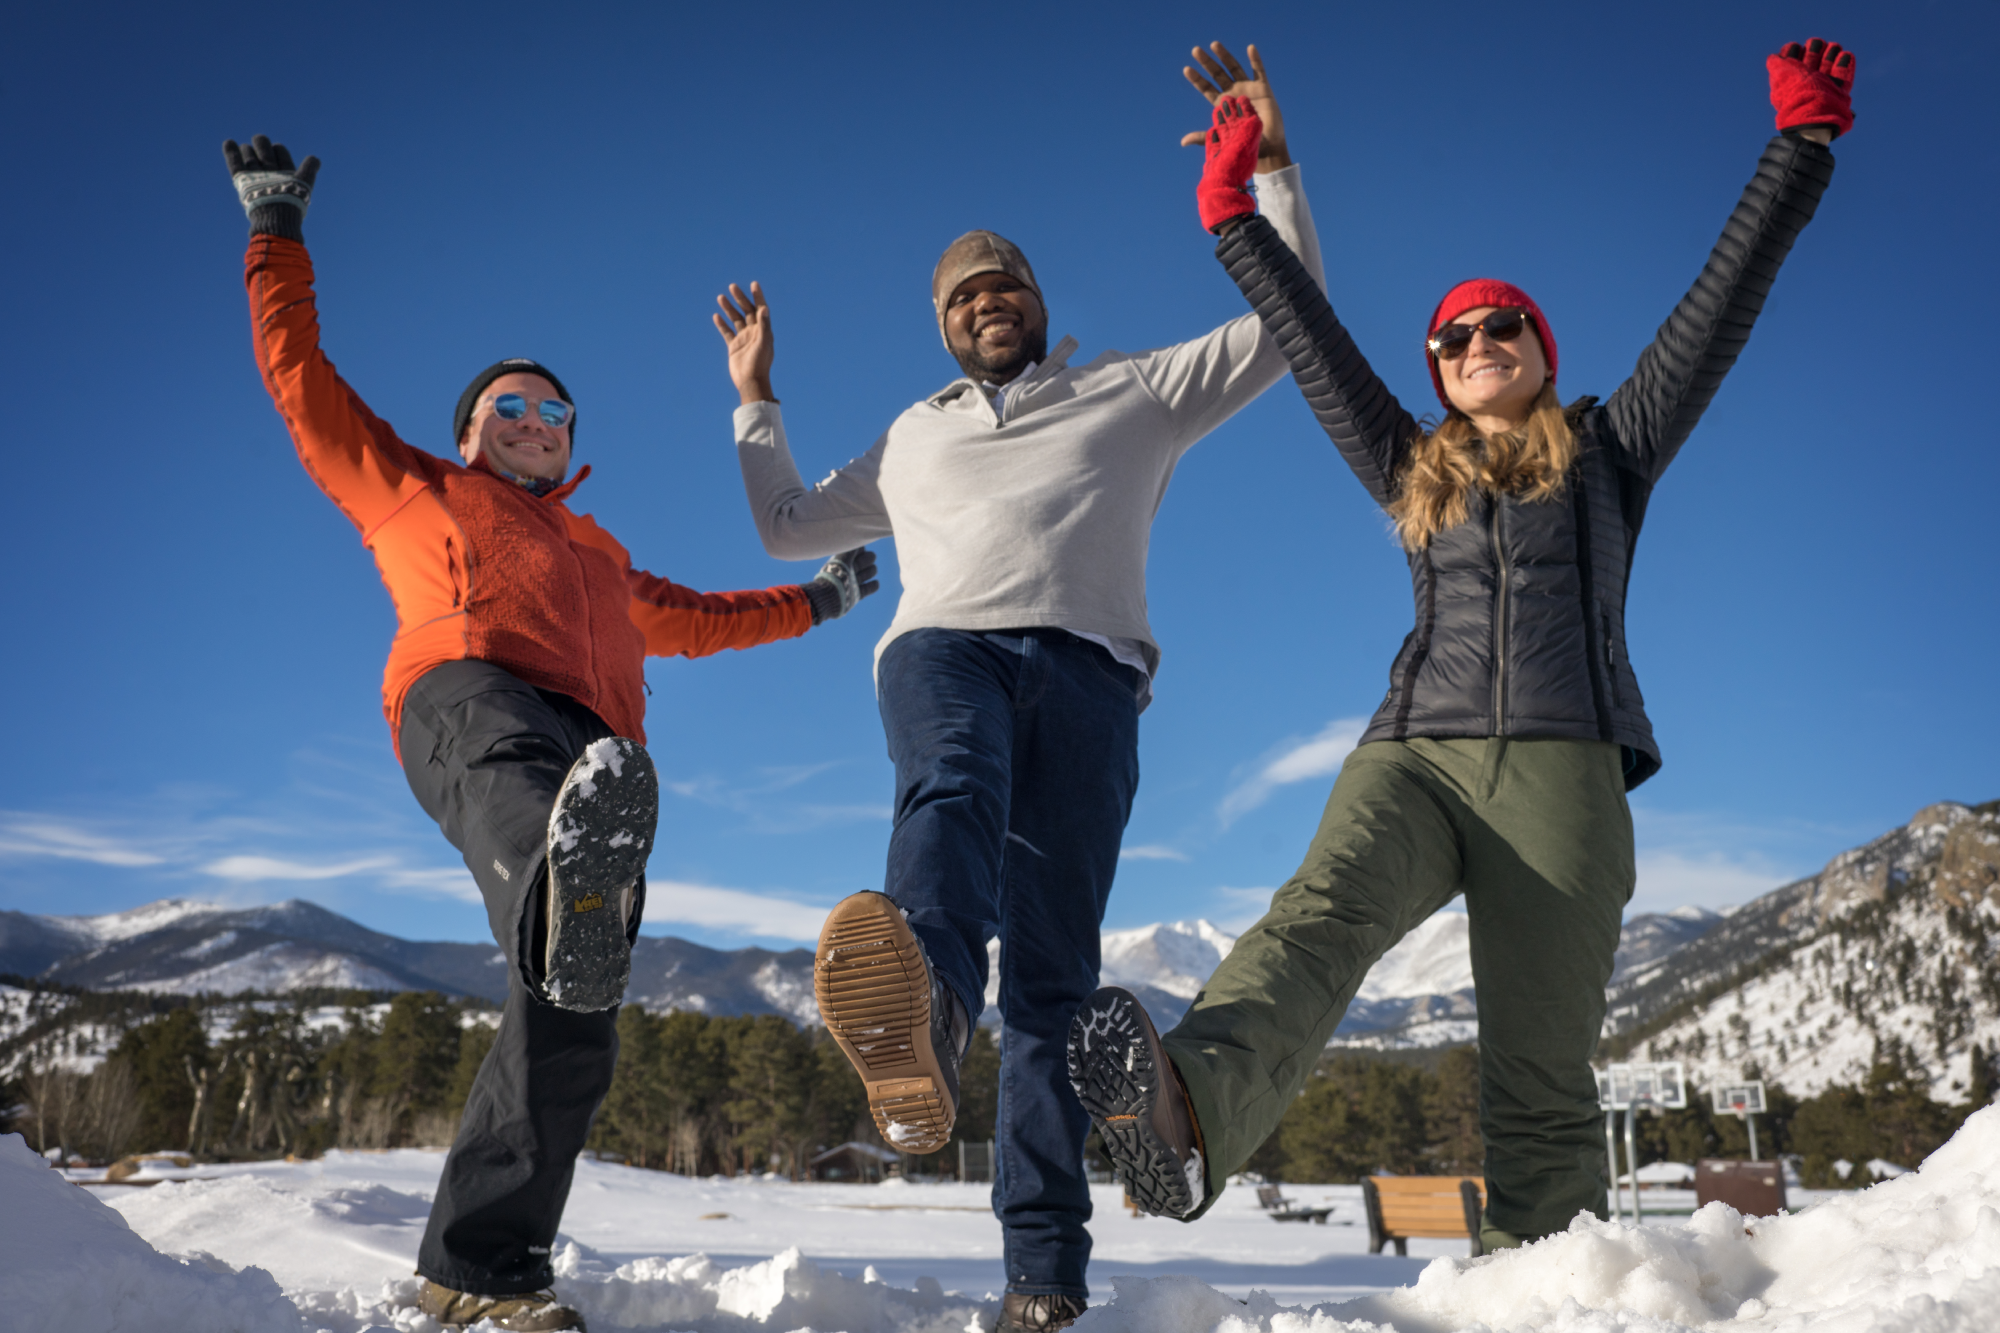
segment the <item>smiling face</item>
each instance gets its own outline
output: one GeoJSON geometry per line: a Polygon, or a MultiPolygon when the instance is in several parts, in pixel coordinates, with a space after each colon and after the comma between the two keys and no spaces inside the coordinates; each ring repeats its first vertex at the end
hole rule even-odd
{"type": "Polygon", "coordinates": [[[968,377],[1001,385],[1015,378],[1029,362],[1041,360],[1046,354],[1047,315],[1035,291],[1007,273],[989,272],[972,277],[959,284],[947,301],[943,320],[947,346],[968,377]]]}
{"type": "MultiPolygon", "coordinates": [[[[1475,332],[1464,355],[1454,360],[1439,360],[1438,367],[1446,396],[1456,409],[1475,420],[1500,419],[1516,424],[1526,421],[1534,402],[1551,376],[1539,333],[1531,316],[1523,335],[1506,342],[1494,342],[1483,330],[1475,332]]],[[[1479,306],[1460,313],[1450,322],[1474,326],[1501,307],[1479,306]]]]}
{"type": "Polygon", "coordinates": [[[562,399],[554,385],[541,375],[517,372],[498,377],[487,387],[476,405],[459,448],[467,465],[483,455],[497,471],[534,479],[561,479],[566,473],[570,457],[570,426],[552,427],[542,421],[535,407],[542,399],[562,399]],[[493,412],[494,399],[513,392],[529,400],[530,410],[518,421],[507,421],[493,412]]]}

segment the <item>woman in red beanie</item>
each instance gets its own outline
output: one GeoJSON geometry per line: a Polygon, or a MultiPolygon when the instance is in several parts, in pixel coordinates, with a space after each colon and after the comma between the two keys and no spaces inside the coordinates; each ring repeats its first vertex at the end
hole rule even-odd
{"type": "Polygon", "coordinates": [[[1487,278],[1458,284],[1432,312],[1424,353],[1446,416],[1433,428],[1422,427],[1372,372],[1318,287],[1241,191],[1237,163],[1260,129],[1222,77],[1200,208],[1224,262],[1283,349],[1316,416],[1359,479],[1392,518],[1412,568],[1416,622],[1392,664],[1387,695],[1340,774],[1304,863],[1210,979],[1180,1024],[1162,1038],[1125,991],[1100,990],[1077,1016],[1070,1073],[1136,1201],[1155,1214],[1197,1216],[1271,1132],[1308,1077],[1370,966],[1408,931],[1462,892],[1466,900],[1480,1024],[1481,1126],[1486,1147],[1483,1246],[1511,1246],[1564,1228],[1579,1211],[1605,1216],[1606,1160],[1592,1067],[1622,915],[1636,878],[1627,793],[1661,764],[1625,647],[1624,608],[1629,566],[1651,492],[1739,355],[1780,266],[1832,176],[1831,137],[1851,127],[1852,56],[1817,40],[1768,59],[1778,129],[1698,280],[1609,400],[1557,398],[1557,341],[1543,310],[1520,288],[1487,278]]]}

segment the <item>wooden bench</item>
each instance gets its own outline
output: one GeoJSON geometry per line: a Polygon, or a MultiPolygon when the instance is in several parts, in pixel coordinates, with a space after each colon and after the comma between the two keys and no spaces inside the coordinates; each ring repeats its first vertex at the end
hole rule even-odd
{"type": "Polygon", "coordinates": [[[1470,1177],[1374,1176],[1363,1179],[1363,1195],[1370,1235],[1369,1253],[1381,1253],[1386,1243],[1393,1243],[1397,1255],[1407,1255],[1407,1238],[1468,1238],[1473,1258],[1483,1253],[1480,1237],[1485,1192],[1483,1179],[1470,1177]]]}
{"type": "Polygon", "coordinates": [[[1333,1209],[1329,1207],[1320,1208],[1302,1207],[1294,1201],[1283,1197],[1279,1185],[1265,1185],[1258,1188],[1257,1194],[1260,1207],[1270,1213],[1274,1221],[1283,1222],[1297,1221],[1301,1222],[1310,1221],[1324,1226],[1333,1209]]]}

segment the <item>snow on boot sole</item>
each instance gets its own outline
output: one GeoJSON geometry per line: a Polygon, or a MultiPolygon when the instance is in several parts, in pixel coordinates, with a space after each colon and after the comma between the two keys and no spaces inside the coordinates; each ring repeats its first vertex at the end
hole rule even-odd
{"type": "Polygon", "coordinates": [[[1155,1058],[1149,1023],[1135,997],[1114,987],[1099,990],[1081,1007],[1072,1024],[1067,1059],[1069,1077],[1078,1098],[1100,1132],[1101,1140],[1132,1200],[1150,1215],[1181,1218],[1200,1202],[1189,1175],[1200,1171],[1199,1154],[1187,1164],[1154,1128],[1154,1108],[1162,1092],[1163,1078],[1155,1058]]]}
{"type": "Polygon", "coordinates": [[[893,900],[877,892],[861,892],[844,899],[829,914],[818,941],[814,971],[815,995],[824,1023],[863,1081],[872,1115],[886,1142],[905,1153],[925,1154],[940,1150],[948,1142],[956,1109],[930,1037],[931,985],[921,948],[893,900]]]}
{"type": "Polygon", "coordinates": [[[615,737],[592,742],[567,775],[551,813],[548,833],[549,905],[544,987],[552,1004],[576,1012],[597,1012],[620,1003],[629,978],[630,956],[625,906],[628,892],[643,871],[654,842],[658,812],[657,772],[643,747],[627,738],[615,737]]]}

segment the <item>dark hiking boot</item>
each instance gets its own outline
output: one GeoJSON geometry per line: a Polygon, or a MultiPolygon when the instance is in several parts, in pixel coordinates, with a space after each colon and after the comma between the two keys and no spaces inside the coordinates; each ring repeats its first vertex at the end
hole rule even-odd
{"type": "Polygon", "coordinates": [[[948,1142],[957,1106],[959,1066],[969,1033],[964,1010],[948,987],[935,977],[901,910],[885,894],[861,891],[839,902],[828,916],[818,942],[814,973],[816,998],[824,1023],[865,1084],[870,1111],[886,1142],[902,1152],[921,1155],[938,1151],[948,1142]]]}
{"type": "Polygon", "coordinates": [[[543,973],[546,996],[559,1008],[590,1013],[616,1006],[623,997],[630,971],[629,917],[633,892],[653,846],[658,814],[657,772],[643,747],[627,738],[617,737],[592,741],[567,774],[551,812],[548,831],[547,926],[543,973]]]}
{"type": "Polygon", "coordinates": [[[1002,1317],[996,1333],[1047,1333],[1069,1327],[1087,1308],[1084,1299],[1060,1294],[1030,1294],[1009,1292],[1004,1297],[1002,1317]]]}
{"type": "Polygon", "coordinates": [[[463,1328],[484,1320],[513,1333],[551,1333],[558,1330],[575,1330],[581,1333],[587,1328],[579,1311],[560,1303],[550,1290],[509,1296],[485,1296],[453,1290],[427,1279],[420,1291],[418,1309],[447,1328],[463,1328]]]}
{"type": "Polygon", "coordinates": [[[1144,1008],[1130,992],[1113,986],[1097,990],[1081,1007],[1071,1026],[1067,1060],[1070,1082],[1095,1125],[1131,1200],[1148,1214],[1179,1218],[1193,1211],[1204,1198],[1203,1160],[1198,1131],[1181,1083],[1144,1008]]]}

